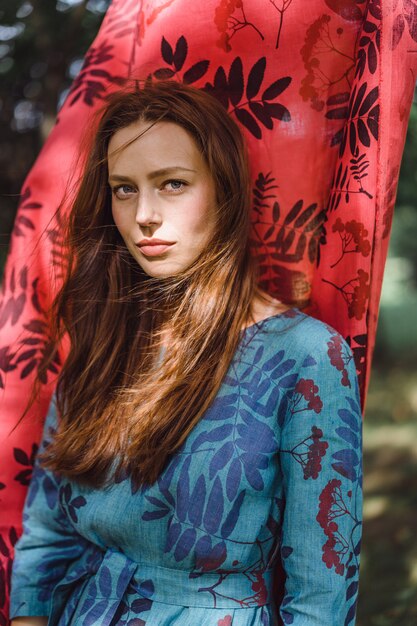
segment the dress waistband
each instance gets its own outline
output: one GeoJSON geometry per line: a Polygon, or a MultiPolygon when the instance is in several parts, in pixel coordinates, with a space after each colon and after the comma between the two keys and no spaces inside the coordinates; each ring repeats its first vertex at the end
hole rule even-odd
{"type": "Polygon", "coordinates": [[[134,561],[122,553],[114,550],[108,550],[97,555],[82,567],[78,564],[68,571],[66,577],[55,587],[52,599],[52,609],[48,626],[54,626],[66,623],[82,624],[83,606],[91,607],[92,603],[103,604],[103,600],[107,600],[106,617],[100,622],[101,626],[109,625],[119,609],[126,592],[132,597],[139,596],[154,602],[187,607],[241,609],[256,608],[270,603],[272,598],[272,570],[255,569],[244,571],[191,572],[167,568],[134,561]],[[71,604],[68,597],[77,596],[75,614],[64,618],[63,611],[64,606],[71,604]]]}

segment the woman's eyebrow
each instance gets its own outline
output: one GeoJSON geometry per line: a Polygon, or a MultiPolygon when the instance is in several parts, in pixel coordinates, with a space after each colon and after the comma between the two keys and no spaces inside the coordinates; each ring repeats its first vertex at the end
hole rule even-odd
{"type": "MultiPolygon", "coordinates": [[[[169,175],[179,171],[196,172],[196,170],[180,166],[173,166],[171,167],[167,167],[160,169],[154,171],[148,174],[148,179],[152,180],[160,176],[169,175]]],[[[116,174],[112,174],[109,178],[109,181],[129,182],[132,180],[130,177],[116,174]]]]}
{"type": "Polygon", "coordinates": [[[172,174],[173,172],[180,171],[196,172],[196,170],[188,168],[181,166],[171,166],[173,167],[168,167],[160,169],[150,173],[148,176],[149,179],[153,179],[159,177],[157,176],[162,176],[172,174]]]}

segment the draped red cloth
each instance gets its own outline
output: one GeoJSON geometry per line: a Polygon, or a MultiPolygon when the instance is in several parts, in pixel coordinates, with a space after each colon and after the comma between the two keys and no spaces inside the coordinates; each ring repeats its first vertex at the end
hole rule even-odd
{"type": "MultiPolygon", "coordinates": [[[[29,390],[49,340],[46,312],[60,283],[63,259],[58,207],[69,181],[77,179],[76,151],[94,113],[108,93],[119,88],[125,79],[170,78],[213,92],[242,127],[249,143],[253,180],[252,238],[253,252],[260,257],[262,286],[275,296],[291,302],[337,329],[352,347],[360,383],[362,404],[364,408],[377,326],[379,301],[400,165],[417,70],[417,2],[413,0],[207,0],[114,0],[73,84],[53,130],[23,186],[4,278],[0,306],[0,409],[3,446],[0,464],[0,626],[7,623],[7,598],[13,546],[20,532],[21,511],[43,422],[60,365],[58,357],[44,382],[41,400],[26,419],[11,433],[28,399],[29,390]]],[[[343,381],[346,357],[338,344],[327,346],[343,381]]]]}

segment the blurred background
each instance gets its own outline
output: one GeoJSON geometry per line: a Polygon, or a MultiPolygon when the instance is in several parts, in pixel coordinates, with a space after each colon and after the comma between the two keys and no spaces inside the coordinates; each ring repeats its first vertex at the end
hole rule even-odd
{"type": "MultiPolygon", "coordinates": [[[[417,626],[417,169],[417,90],[409,124],[383,286],[378,331],[364,424],[364,459],[365,481],[364,525],[360,593],[357,626],[417,626]]],[[[110,0],[7,0],[0,7],[0,281],[22,183],[54,123],[57,111],[63,102],[70,84],[80,69],[84,55],[95,36],[110,0]]]]}

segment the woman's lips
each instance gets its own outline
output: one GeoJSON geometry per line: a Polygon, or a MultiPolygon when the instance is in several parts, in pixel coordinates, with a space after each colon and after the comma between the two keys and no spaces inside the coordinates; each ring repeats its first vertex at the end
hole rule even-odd
{"type": "Polygon", "coordinates": [[[146,256],[158,256],[163,254],[171,248],[171,247],[176,244],[152,244],[138,245],[139,250],[146,256]]]}

